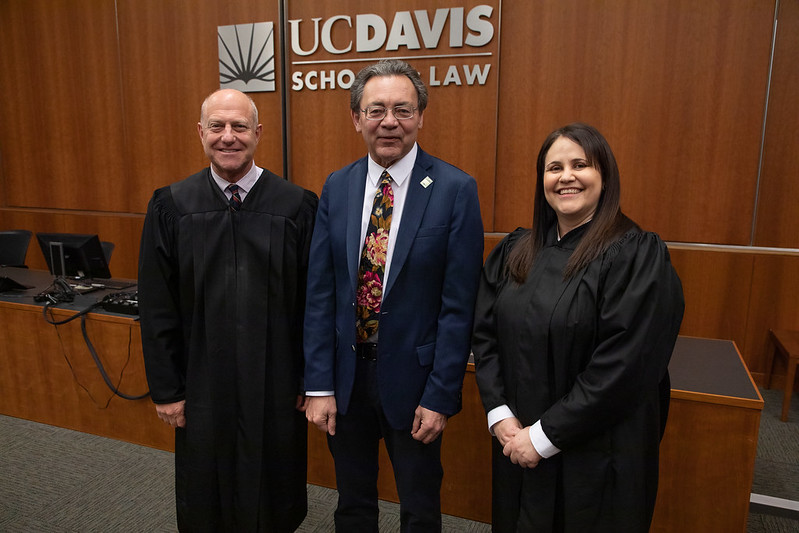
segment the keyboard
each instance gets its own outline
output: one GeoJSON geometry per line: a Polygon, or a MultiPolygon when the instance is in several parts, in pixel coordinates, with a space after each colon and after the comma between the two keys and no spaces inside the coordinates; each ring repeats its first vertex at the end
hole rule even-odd
{"type": "Polygon", "coordinates": [[[138,315],[138,296],[137,292],[119,292],[106,295],[101,302],[101,307],[107,311],[116,313],[132,315],[138,315]]]}
{"type": "Polygon", "coordinates": [[[68,280],[70,287],[78,294],[85,294],[99,290],[112,290],[119,291],[136,286],[137,282],[136,280],[109,278],[105,279],[101,278],[93,279],[68,280]]]}

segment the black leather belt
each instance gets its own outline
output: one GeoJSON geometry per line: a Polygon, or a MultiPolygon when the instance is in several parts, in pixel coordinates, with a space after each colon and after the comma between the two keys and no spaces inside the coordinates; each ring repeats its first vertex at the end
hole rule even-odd
{"type": "Polygon", "coordinates": [[[376,361],[378,353],[377,350],[377,343],[370,343],[358,343],[356,346],[356,354],[358,358],[370,361],[376,361]]]}

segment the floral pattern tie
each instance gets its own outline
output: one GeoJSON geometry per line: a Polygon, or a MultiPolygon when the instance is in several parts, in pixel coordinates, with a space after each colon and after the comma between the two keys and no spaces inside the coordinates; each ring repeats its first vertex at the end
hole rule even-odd
{"type": "Polygon", "coordinates": [[[394,197],[391,183],[393,178],[384,170],[375,196],[364,245],[359,266],[357,299],[356,322],[357,337],[359,342],[365,341],[377,332],[379,316],[383,292],[383,284],[389,233],[393,209],[394,197]]]}

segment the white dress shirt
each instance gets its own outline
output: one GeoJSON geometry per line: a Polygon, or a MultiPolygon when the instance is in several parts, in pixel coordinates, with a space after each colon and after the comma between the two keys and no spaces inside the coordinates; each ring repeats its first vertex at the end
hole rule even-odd
{"type": "Polygon", "coordinates": [[[389,277],[391,261],[396,240],[409,187],[410,178],[417,155],[418,147],[415,143],[410,151],[402,158],[387,168],[383,167],[368,157],[368,167],[364,197],[363,201],[359,252],[362,252],[364,246],[375,195],[377,191],[382,173],[385,169],[392,178],[392,187],[394,199],[386,259],[386,264],[384,269],[383,284],[385,288],[389,277]]]}
{"type": "MultiPolygon", "coordinates": [[[[239,188],[239,195],[243,203],[247,195],[259,178],[263,171],[264,170],[253,163],[247,173],[235,183],[239,188]]],[[[233,194],[227,188],[231,183],[221,177],[214,171],[213,166],[210,167],[212,177],[217,185],[223,192],[229,201],[233,194]]]]}

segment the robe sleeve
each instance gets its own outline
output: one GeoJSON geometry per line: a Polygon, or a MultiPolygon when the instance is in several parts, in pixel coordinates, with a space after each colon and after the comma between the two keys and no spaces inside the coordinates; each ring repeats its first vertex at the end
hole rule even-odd
{"type": "Polygon", "coordinates": [[[605,431],[637,409],[643,400],[658,394],[659,383],[666,376],[668,364],[677,337],[683,314],[684,303],[681,283],[670,262],[667,248],[655,233],[627,233],[604,254],[597,300],[597,336],[593,352],[568,393],[545,412],[541,419],[543,430],[554,445],[563,450],[605,431]]]}
{"type": "Polygon", "coordinates": [[[178,293],[177,229],[178,225],[178,215],[168,188],[156,190],[148,206],[141,239],[138,280],[138,290],[142,345],[146,372],[152,400],[155,404],[171,403],[185,399],[184,389],[186,366],[184,355],[184,343],[178,293]]]}
{"type": "Polygon", "coordinates": [[[476,301],[472,344],[475,366],[475,375],[483,405],[486,413],[497,407],[507,404],[505,393],[504,380],[497,335],[495,307],[498,296],[508,277],[505,267],[508,255],[513,246],[527,230],[518,227],[514,232],[506,236],[492,251],[487,258],[483,268],[476,301]]]}
{"type": "MultiPolygon", "coordinates": [[[[299,281],[298,286],[299,293],[297,326],[294,331],[297,337],[295,346],[303,347],[303,340],[305,309],[307,294],[307,287],[306,283],[308,270],[311,243],[319,200],[315,193],[305,190],[303,194],[303,199],[295,219],[300,237],[300,244],[302,248],[299,252],[298,277],[299,281]]],[[[299,373],[300,379],[298,386],[298,393],[303,394],[305,390],[304,377],[304,358],[300,349],[302,369],[299,373]]]]}

